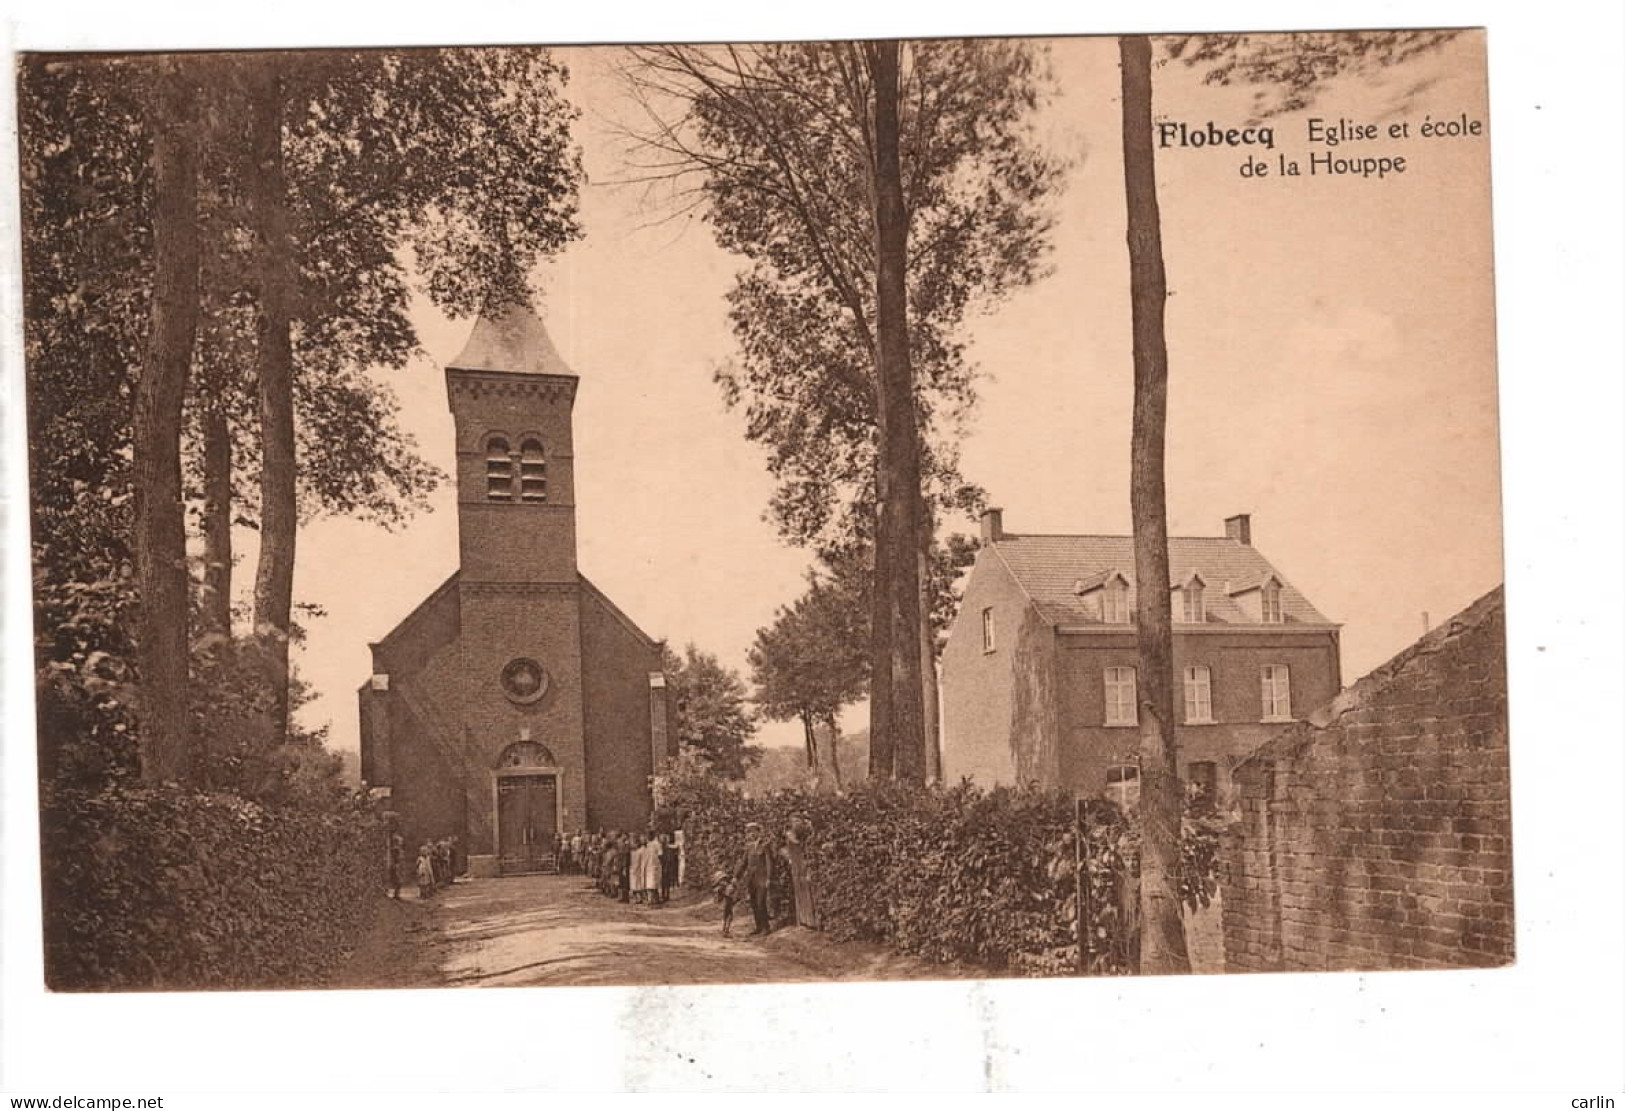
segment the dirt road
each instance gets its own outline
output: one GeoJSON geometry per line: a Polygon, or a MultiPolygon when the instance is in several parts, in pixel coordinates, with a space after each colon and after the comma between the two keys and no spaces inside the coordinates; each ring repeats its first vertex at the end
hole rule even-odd
{"type": "MultiPolygon", "coordinates": [[[[580,876],[532,876],[462,881],[424,902],[408,896],[383,908],[370,935],[327,986],[352,988],[381,987],[589,985],[676,985],[814,981],[952,979],[986,977],[989,972],[926,963],[866,943],[836,943],[823,933],[787,926],[764,938],[749,938],[750,915],[744,906],[733,938],[720,936],[720,908],[694,894],[657,908],[622,903],[601,896],[580,876]]],[[[1224,969],[1217,907],[1187,919],[1194,972],[1219,972],[1224,969]]]]}
{"type": "Polygon", "coordinates": [[[787,926],[764,938],[750,938],[747,906],[731,939],[720,936],[720,908],[694,896],[658,907],[623,904],[599,895],[580,876],[531,876],[463,881],[422,903],[410,898],[394,905],[334,986],[408,986],[667,985],[849,980],[962,979],[972,973],[924,963],[864,944],[835,943],[822,933],[787,926]]]}

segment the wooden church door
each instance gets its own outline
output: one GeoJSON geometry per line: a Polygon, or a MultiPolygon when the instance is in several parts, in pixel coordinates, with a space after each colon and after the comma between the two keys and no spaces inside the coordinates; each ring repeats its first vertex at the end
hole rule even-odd
{"type": "Polygon", "coordinates": [[[558,820],[556,778],[550,775],[539,776],[503,776],[498,781],[498,825],[501,872],[511,874],[550,870],[555,860],[555,842],[558,820]]]}

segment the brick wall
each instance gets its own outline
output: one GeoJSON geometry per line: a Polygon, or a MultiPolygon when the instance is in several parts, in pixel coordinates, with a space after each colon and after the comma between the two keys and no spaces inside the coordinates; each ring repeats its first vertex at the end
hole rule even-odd
{"type": "Polygon", "coordinates": [[[652,807],[649,780],[654,771],[649,675],[661,669],[660,647],[629,627],[605,597],[583,579],[581,607],[585,749],[586,808],[579,821],[569,823],[570,828],[641,830],[647,823],[652,807]]]}
{"type": "Polygon", "coordinates": [[[1514,955],[1503,593],[1499,587],[1351,688],[1291,733],[1265,746],[1234,770],[1241,817],[1227,837],[1223,898],[1226,966],[1231,971],[1484,967],[1510,963],[1514,955]]]}
{"type": "MultiPolygon", "coordinates": [[[[1214,762],[1221,798],[1231,797],[1230,769],[1244,757],[1295,726],[1262,722],[1261,669],[1267,663],[1290,668],[1290,708],[1300,719],[1338,694],[1338,641],[1321,630],[1306,632],[1283,626],[1268,629],[1194,633],[1176,631],[1174,638],[1175,700],[1181,776],[1196,761],[1214,762]],[[1193,665],[1207,666],[1210,675],[1213,724],[1185,724],[1184,668],[1193,665]]],[[[1117,632],[1062,633],[1059,638],[1057,693],[1060,728],[1059,784],[1094,796],[1104,791],[1106,771],[1110,765],[1138,763],[1139,736],[1136,726],[1105,726],[1105,669],[1111,667],[1138,669],[1140,661],[1132,627],[1117,632]]]]}

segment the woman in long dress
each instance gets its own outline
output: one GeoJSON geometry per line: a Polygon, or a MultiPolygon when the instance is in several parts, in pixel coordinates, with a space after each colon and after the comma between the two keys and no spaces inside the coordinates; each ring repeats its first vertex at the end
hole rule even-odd
{"type": "Polygon", "coordinates": [[[643,882],[646,892],[646,902],[657,903],[660,884],[662,847],[658,835],[651,830],[643,846],[643,882]]]}
{"type": "Polygon", "coordinates": [[[797,816],[790,824],[787,833],[784,854],[790,872],[794,902],[795,917],[798,924],[811,929],[818,929],[819,925],[812,887],[809,865],[806,855],[806,846],[811,834],[811,823],[801,816],[797,816]]]}
{"type": "Polygon", "coordinates": [[[630,850],[630,864],[629,875],[633,901],[640,904],[646,901],[645,869],[646,845],[639,840],[630,850]]]}

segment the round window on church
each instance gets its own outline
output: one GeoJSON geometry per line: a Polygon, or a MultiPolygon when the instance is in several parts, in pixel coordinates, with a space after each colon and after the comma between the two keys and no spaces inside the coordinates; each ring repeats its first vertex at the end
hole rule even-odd
{"type": "Polygon", "coordinates": [[[543,697],[548,687],[548,675],[540,664],[530,658],[516,658],[503,669],[501,683],[505,695],[512,701],[519,704],[534,703],[543,697]]]}

